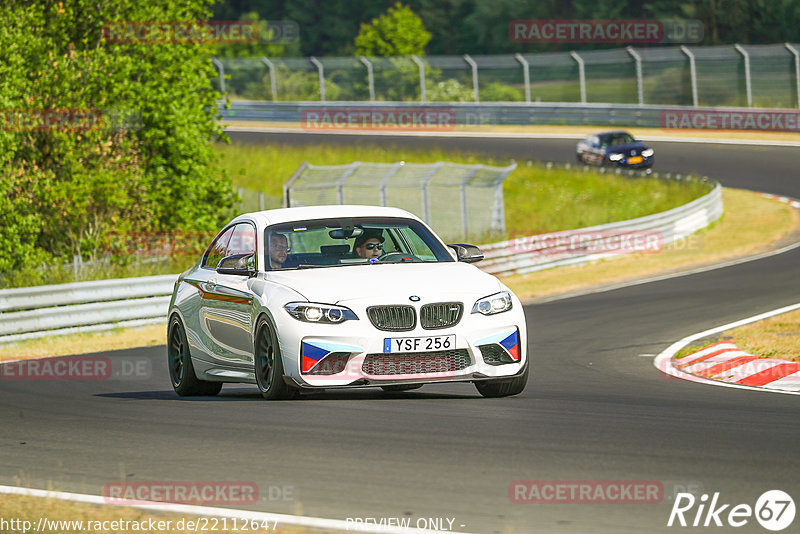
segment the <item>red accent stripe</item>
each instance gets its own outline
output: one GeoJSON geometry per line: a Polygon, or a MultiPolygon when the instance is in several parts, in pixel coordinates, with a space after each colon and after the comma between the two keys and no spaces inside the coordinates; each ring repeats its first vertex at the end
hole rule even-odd
{"type": "Polygon", "coordinates": [[[755,374],[749,376],[735,383],[739,384],[751,386],[762,386],[796,372],[800,371],[800,363],[783,363],[755,374]]]}
{"type": "Polygon", "coordinates": [[[740,356],[742,357],[737,357],[730,360],[713,366],[694,374],[698,376],[710,377],[739,366],[758,359],[756,356],[740,356]]]}
{"type": "Polygon", "coordinates": [[[519,345],[517,344],[512,347],[509,351],[510,354],[513,360],[518,361],[519,359],[519,345]]]}
{"type": "Polygon", "coordinates": [[[684,363],[680,363],[677,367],[684,368],[697,363],[701,362],[718,355],[723,354],[726,352],[739,351],[738,347],[733,347],[731,348],[719,349],[719,350],[711,352],[705,355],[684,363]]]}

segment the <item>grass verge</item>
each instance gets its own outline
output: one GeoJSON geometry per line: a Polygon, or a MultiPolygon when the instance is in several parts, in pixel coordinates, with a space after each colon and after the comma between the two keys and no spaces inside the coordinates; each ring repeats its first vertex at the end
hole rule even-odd
{"type": "Polygon", "coordinates": [[[505,278],[504,282],[522,298],[543,297],[589,287],[596,286],[709,264],[766,250],[772,244],[779,241],[797,228],[799,220],[797,211],[786,204],[762,197],[752,192],[724,188],[723,195],[725,213],[721,219],[708,228],[697,233],[682,241],[664,248],[660,253],[627,255],[580,267],[567,267],[505,278]]]}
{"type": "MultiPolygon", "coordinates": [[[[42,534],[87,533],[140,534],[238,532],[252,533],[265,532],[281,534],[310,534],[323,531],[282,525],[269,522],[266,528],[231,528],[234,524],[232,519],[224,520],[209,517],[151,512],[129,507],[86,504],[56,499],[11,495],[3,495],[0,499],[0,518],[7,523],[2,526],[0,532],[38,532],[42,534]]],[[[262,527],[262,523],[249,525],[253,527],[262,527]]],[[[243,520],[238,520],[236,526],[242,525],[243,520]]]]}
{"type": "MultiPolygon", "coordinates": [[[[494,240],[579,228],[639,217],[667,210],[687,203],[709,192],[708,185],[696,182],[673,182],[652,177],[630,178],[612,174],[602,174],[595,170],[548,168],[523,161],[503,183],[507,235],[494,236],[494,240]]],[[[479,163],[504,167],[510,162],[468,154],[447,152],[437,149],[414,151],[392,147],[386,148],[373,145],[347,146],[314,145],[310,146],[232,144],[218,146],[222,158],[221,163],[236,186],[261,191],[272,196],[282,196],[282,185],[304,161],[317,165],[347,164],[356,161],[389,163],[397,161],[400,153],[407,162],[426,163],[441,161],[472,164],[479,163]]]]}
{"type": "Polygon", "coordinates": [[[721,341],[731,341],[741,350],[758,357],[765,358],[783,359],[800,363],[800,309],[792,312],[782,314],[723,332],[707,340],[703,343],[684,347],[675,355],[676,359],[682,358],[700,350],[709,345],[721,341]]]}
{"type": "Polygon", "coordinates": [[[103,332],[71,334],[70,335],[36,339],[23,341],[8,345],[0,346],[0,362],[12,360],[62,356],[76,354],[111,351],[137,347],[157,346],[166,344],[166,325],[155,325],[139,328],[118,328],[103,332]]]}

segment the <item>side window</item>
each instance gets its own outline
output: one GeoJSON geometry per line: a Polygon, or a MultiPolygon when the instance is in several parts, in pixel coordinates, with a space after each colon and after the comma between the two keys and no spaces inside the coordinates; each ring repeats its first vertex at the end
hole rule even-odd
{"type": "MultiPolygon", "coordinates": [[[[256,235],[255,228],[250,223],[240,223],[235,226],[226,250],[225,255],[227,256],[239,254],[255,254],[256,251],[256,235]]],[[[249,268],[255,268],[255,255],[250,261],[249,268]]]]}
{"type": "Polygon", "coordinates": [[[240,223],[235,226],[226,250],[226,255],[245,254],[254,253],[256,240],[255,229],[250,223],[240,223]]]}
{"type": "Polygon", "coordinates": [[[227,247],[234,229],[234,227],[230,227],[218,236],[206,252],[203,259],[202,266],[207,268],[216,269],[218,264],[226,255],[227,247]]]}

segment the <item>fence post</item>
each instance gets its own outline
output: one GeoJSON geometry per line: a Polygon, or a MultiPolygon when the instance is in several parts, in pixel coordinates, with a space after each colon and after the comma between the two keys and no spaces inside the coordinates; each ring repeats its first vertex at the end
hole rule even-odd
{"type": "Polygon", "coordinates": [[[259,211],[264,211],[265,209],[265,197],[263,192],[259,192],[259,211]]]}
{"type": "Polygon", "coordinates": [[[515,58],[522,64],[523,68],[523,75],[525,90],[525,99],[526,103],[530,103],[531,99],[530,84],[529,63],[520,53],[516,53],[515,58]]]}
{"type": "Polygon", "coordinates": [[[266,57],[262,57],[261,59],[263,63],[267,66],[269,73],[271,89],[272,97],[273,101],[277,101],[277,90],[276,75],[273,63],[266,57]]]}
{"type": "Polygon", "coordinates": [[[226,91],[225,81],[224,68],[223,64],[216,58],[212,58],[212,62],[218,70],[219,75],[220,87],[220,93],[224,94],[226,91]]]}
{"type": "Polygon", "coordinates": [[[640,54],[631,46],[628,46],[626,49],[633,58],[635,62],[636,66],[637,89],[638,105],[644,105],[643,96],[643,84],[642,61],[640,54]]]}
{"type": "Polygon", "coordinates": [[[355,161],[344,170],[337,180],[337,190],[338,202],[340,205],[344,204],[344,193],[343,191],[344,183],[360,166],[362,162],[355,161]]]}
{"type": "Polygon", "coordinates": [[[425,68],[424,64],[421,60],[417,55],[412,55],[411,58],[417,65],[419,69],[420,91],[420,102],[425,103],[426,101],[426,91],[425,72],[425,68]]]}
{"type": "Polygon", "coordinates": [[[430,224],[430,208],[428,200],[428,184],[435,176],[444,164],[445,163],[440,161],[433,164],[430,169],[421,179],[422,191],[423,219],[426,224],[430,224]]]}
{"type": "Polygon", "coordinates": [[[577,52],[571,50],[570,54],[573,59],[577,62],[579,69],[579,78],[581,98],[581,103],[586,103],[587,101],[586,85],[585,72],[585,65],[583,59],[579,56],[577,52]]]}
{"type": "Polygon", "coordinates": [[[291,207],[290,198],[290,191],[291,187],[296,180],[300,178],[304,171],[311,166],[308,162],[304,161],[298,169],[294,172],[290,178],[283,186],[283,207],[291,207]]]}
{"type": "Polygon", "coordinates": [[[752,92],[751,78],[750,61],[750,57],[748,52],[742,46],[738,44],[734,44],[734,48],[744,57],[745,75],[747,105],[747,107],[753,107],[752,92]]]}
{"type": "Polygon", "coordinates": [[[373,67],[371,62],[364,56],[360,56],[360,61],[366,66],[367,70],[368,80],[368,84],[370,97],[370,101],[375,101],[375,93],[374,82],[373,67]]]}
{"type": "Polygon", "coordinates": [[[388,199],[386,190],[387,184],[399,171],[405,164],[403,160],[392,165],[387,172],[381,180],[380,187],[380,193],[381,205],[385,207],[388,206],[388,199]]]}
{"type": "Polygon", "coordinates": [[[484,169],[484,165],[477,165],[465,176],[460,185],[461,207],[463,240],[467,241],[469,229],[468,223],[467,196],[467,191],[466,189],[467,185],[477,173],[479,169],[484,169]]]}
{"type": "Polygon", "coordinates": [[[697,77],[695,56],[694,55],[689,48],[684,45],[681,45],[680,50],[689,58],[690,68],[690,74],[692,94],[693,104],[694,107],[698,107],[698,94],[697,77]]]}
{"type": "Polygon", "coordinates": [[[320,97],[322,102],[326,102],[325,93],[325,89],[324,68],[321,62],[315,57],[311,56],[309,59],[310,62],[317,67],[318,71],[319,79],[320,97]]]}
{"type": "Polygon", "coordinates": [[[788,50],[794,57],[795,77],[797,95],[798,103],[798,108],[800,108],[800,52],[789,43],[785,43],[785,46],[788,50]]]}
{"type": "Polygon", "coordinates": [[[464,55],[464,60],[468,63],[471,68],[472,72],[473,91],[474,97],[474,102],[479,103],[479,94],[478,71],[478,67],[476,62],[467,54],[464,55]]]}

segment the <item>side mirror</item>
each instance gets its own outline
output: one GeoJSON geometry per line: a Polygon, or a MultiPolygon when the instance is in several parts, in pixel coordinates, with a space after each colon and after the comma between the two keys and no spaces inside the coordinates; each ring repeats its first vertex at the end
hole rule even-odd
{"type": "Polygon", "coordinates": [[[246,254],[237,254],[225,257],[218,264],[216,271],[221,274],[226,274],[246,276],[252,276],[256,273],[254,265],[254,253],[250,253],[246,254]]]}
{"type": "Polygon", "coordinates": [[[458,261],[469,263],[474,263],[483,260],[484,256],[480,249],[477,246],[468,244],[448,244],[449,247],[453,249],[456,253],[458,261]]]}

